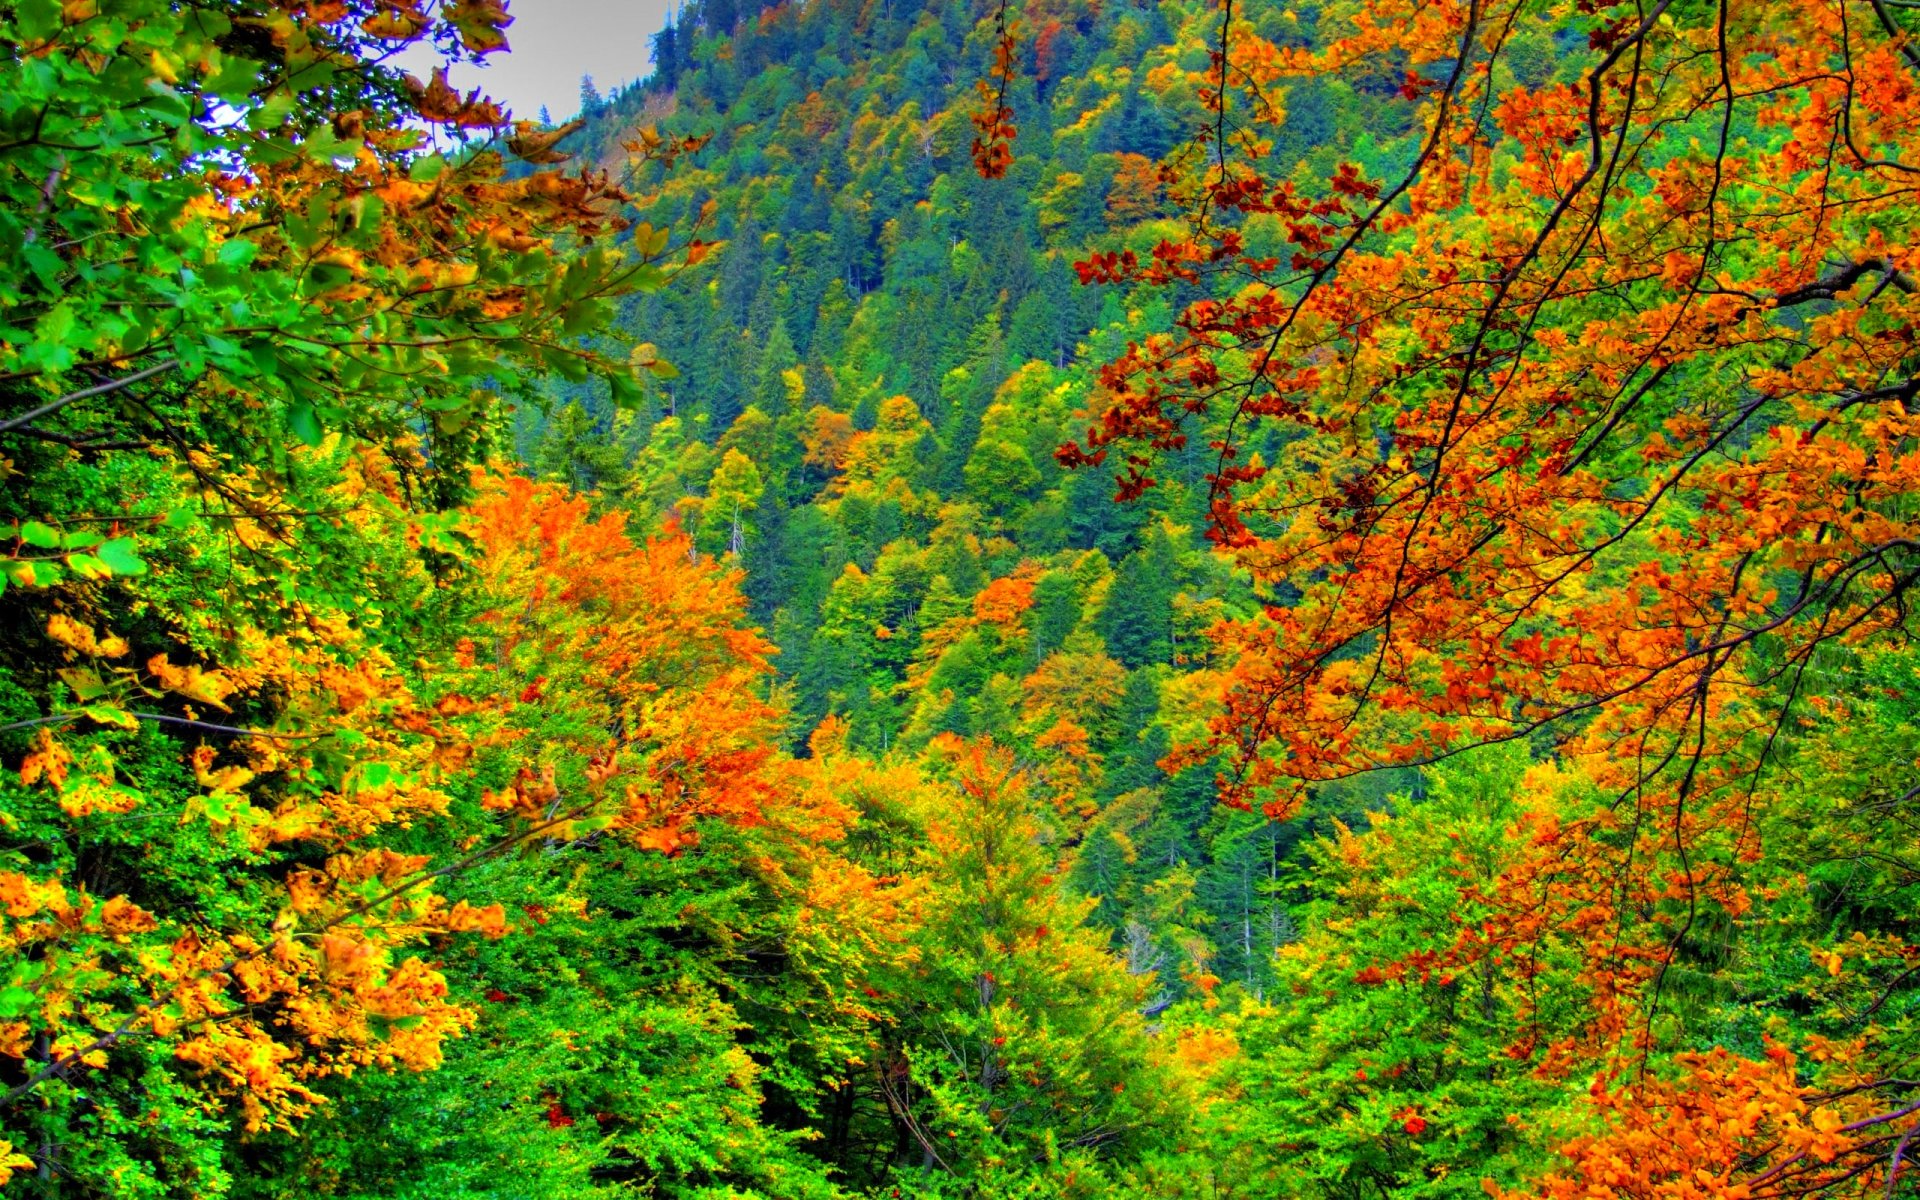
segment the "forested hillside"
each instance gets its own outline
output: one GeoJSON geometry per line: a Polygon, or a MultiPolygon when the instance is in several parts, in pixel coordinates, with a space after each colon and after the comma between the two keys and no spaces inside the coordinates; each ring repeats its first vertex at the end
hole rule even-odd
{"type": "Polygon", "coordinates": [[[0,1193],[37,1197],[694,1198],[1891,1197],[1916,1194],[1920,1123],[1920,647],[1920,428],[1912,182],[1920,170],[1920,21],[1903,0],[1075,2],[695,1],[655,38],[652,75],[556,124],[394,67],[397,52],[469,62],[508,52],[511,17],[498,0],[16,0],[0,16],[0,946],[0,1193]]]}
{"type": "MultiPolygon", "coordinates": [[[[1110,472],[1063,469],[1053,451],[1079,431],[1098,367],[1143,332],[1165,330],[1181,297],[1080,282],[1073,266],[1092,248],[1150,250],[1183,227],[1156,166],[1204,123],[1191,74],[1204,69],[1220,18],[1206,5],[1105,5],[1023,13],[1035,30],[1008,99],[1019,134],[1005,178],[981,178],[970,155],[977,85],[993,69],[994,13],[965,7],[883,9],[823,4],[748,12],[691,5],[659,40],[655,81],[604,101],[587,96],[587,126],[562,144],[593,160],[612,160],[641,127],[712,139],[696,158],[638,180],[639,210],[655,226],[690,223],[711,203],[705,236],[725,246],[683,284],[628,305],[618,323],[678,370],[622,412],[602,389],[561,387],[519,424],[521,456],[539,476],[590,492],[653,529],[675,521],[704,551],[737,561],[753,616],[776,644],[796,744],[828,714],[846,720],[850,746],[869,754],[924,748],[937,735],[984,736],[1061,776],[1046,823],[1070,856],[1075,891],[1098,899],[1097,923],[1183,994],[1182,973],[1212,973],[1261,994],[1272,984],[1273,952],[1294,930],[1274,883],[1308,822],[1290,827],[1214,805],[1216,764],[1160,765],[1195,716],[1181,680],[1206,659],[1206,629],[1224,615],[1256,612],[1255,591],[1204,539],[1209,451],[1195,440],[1169,461],[1166,485],[1134,504],[1116,503],[1110,472]]],[[[1290,87],[1279,155],[1287,170],[1327,173],[1354,154],[1376,176],[1412,131],[1415,111],[1384,75],[1290,87]]],[[[1348,817],[1421,779],[1409,773],[1324,790],[1323,813],[1348,817]]],[[[1258,15],[1261,32],[1283,44],[1308,45],[1320,14],[1311,8],[1258,15]]],[[[1536,72],[1548,67],[1550,31],[1533,27],[1521,41],[1536,72]]]]}

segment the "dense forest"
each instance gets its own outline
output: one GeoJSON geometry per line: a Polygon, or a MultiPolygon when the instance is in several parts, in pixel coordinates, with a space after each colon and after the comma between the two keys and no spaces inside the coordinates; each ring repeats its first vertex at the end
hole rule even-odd
{"type": "Polygon", "coordinates": [[[784,0],[692,0],[633,58],[647,78],[537,121],[396,62],[510,54],[502,0],[0,0],[0,1195],[75,1198],[1291,1198],[1763,1200],[1920,1194],[1920,297],[1920,14],[1909,0],[784,0]]]}

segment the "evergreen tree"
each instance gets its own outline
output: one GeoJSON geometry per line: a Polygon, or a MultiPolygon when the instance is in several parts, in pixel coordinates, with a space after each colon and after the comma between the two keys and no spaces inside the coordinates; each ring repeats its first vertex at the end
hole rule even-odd
{"type": "Polygon", "coordinates": [[[672,90],[677,84],[683,64],[681,56],[680,35],[675,23],[670,21],[652,37],[651,56],[654,84],[666,90],[672,90]]]}
{"type": "Polygon", "coordinates": [[[1163,527],[1150,530],[1141,549],[1125,558],[1116,571],[1095,627],[1106,643],[1109,654],[1131,669],[1171,660],[1173,652],[1172,602],[1177,590],[1177,559],[1171,539],[1163,527]]]}
{"type": "Polygon", "coordinates": [[[595,420],[579,401],[571,401],[550,415],[538,436],[531,456],[534,469],[539,478],[562,483],[575,492],[602,490],[616,493],[624,490],[629,478],[625,454],[617,439],[611,436],[606,424],[595,420]]]}
{"type": "Polygon", "coordinates": [[[908,1127],[914,1172],[897,1176],[917,1193],[945,1194],[942,1175],[989,1195],[1060,1195],[1062,1188],[1087,1188],[1165,1134],[1159,1118],[1166,1095],[1154,1089],[1140,1009],[1146,979],[1131,976],[1107,953],[1105,937],[1086,924],[1091,905],[1064,897],[1055,881],[1056,865],[1038,839],[1027,782],[1005,752],[980,742],[949,745],[951,783],[924,800],[926,850],[920,862],[929,886],[925,923],[917,934],[928,1004],[913,1012],[887,1047],[882,1084],[896,1117],[908,1127]]]}

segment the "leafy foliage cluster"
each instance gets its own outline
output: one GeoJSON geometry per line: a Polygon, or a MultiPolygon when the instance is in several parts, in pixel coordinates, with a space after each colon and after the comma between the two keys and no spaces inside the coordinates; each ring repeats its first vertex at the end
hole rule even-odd
{"type": "Polygon", "coordinates": [[[0,1188],[35,1197],[1026,1197],[1904,1195],[1914,1187],[1919,652],[1910,639],[1920,473],[1907,193],[1920,118],[1920,56],[1897,4],[1312,3],[689,4],[656,39],[654,76],[554,126],[391,66],[400,49],[480,60],[504,49],[508,14],[491,0],[196,3],[33,0],[0,7],[0,523],[0,1188]]]}

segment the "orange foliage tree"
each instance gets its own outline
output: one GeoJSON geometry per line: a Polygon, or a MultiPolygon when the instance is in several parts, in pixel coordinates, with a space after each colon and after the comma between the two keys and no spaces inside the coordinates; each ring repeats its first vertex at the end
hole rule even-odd
{"type": "MultiPolygon", "coordinates": [[[[1912,188],[1920,163],[1920,58],[1901,10],[1881,3],[1583,4],[1548,14],[1526,3],[1369,0],[1324,14],[1312,49],[1269,42],[1228,2],[1201,93],[1212,123],[1171,170],[1191,231],[1152,250],[1093,252],[1078,268],[1085,282],[1202,290],[1165,332],[1141,338],[1103,368],[1085,436],[1059,451],[1068,465],[1108,464],[1125,499],[1155,485],[1155,461],[1197,439],[1211,448],[1208,536],[1246,568],[1268,601],[1259,615],[1214,626],[1219,705],[1207,737],[1175,758],[1225,757],[1224,799],[1286,817],[1315,784],[1524,738],[1576,760],[1612,799],[1588,813],[1523,821],[1531,853],[1475,895],[1493,914],[1440,953],[1439,969],[1528,960],[1546,939],[1577,933],[1593,1016],[1571,1041],[1536,1046],[1520,1031],[1511,1052],[1562,1073],[1584,1063],[1644,1064],[1658,1041],[1652,1016],[1677,957],[1704,926],[1748,911],[1766,769],[1795,723],[1818,662],[1909,627],[1909,593],[1920,576],[1920,427],[1912,188]],[[1344,163],[1318,185],[1264,173],[1289,80],[1384,71],[1422,114],[1398,174],[1378,179],[1344,163]],[[1517,38],[1545,31],[1581,48],[1539,85],[1518,82],[1506,59],[1517,38]]],[[[1761,1118],[1711,1125],[1724,1150],[1694,1156],[1702,1171],[1719,1162],[1756,1191],[1872,1177],[1864,1166],[1815,1181],[1769,1162],[1761,1118]]],[[[1881,1119],[1899,1142],[1913,1114],[1862,1083],[1846,1099],[1847,1125],[1881,1119]]],[[[1696,1086],[1731,1096],[1773,1068],[1696,1066],[1696,1086]]],[[[1822,1141],[1835,1154],[1890,1142],[1822,1141]]],[[[1675,1113],[1672,1091],[1635,1097],[1675,1113]]]]}
{"type": "MultiPolygon", "coordinates": [[[[509,932],[500,904],[447,903],[433,883],[541,839],[550,849],[601,836],[672,854],[696,842],[696,818],[758,823],[764,802],[797,788],[770,746],[778,714],[763,697],[767,644],[740,625],[744,606],[733,577],[690,554],[684,535],[638,543],[555,486],[483,477],[461,523],[470,574],[484,606],[468,629],[406,666],[338,611],[296,600],[280,633],[210,614],[173,649],[139,662],[100,610],[55,615],[48,631],[68,652],[67,677],[94,701],[84,710],[38,726],[9,805],[11,826],[53,827],[80,846],[112,844],[117,823],[158,818],[179,825],[217,880],[183,905],[171,865],[117,891],[50,873],[0,871],[0,943],[33,970],[13,975],[0,1028],[0,1053],[22,1064],[25,1077],[4,1096],[13,1105],[41,1086],[115,1071],[162,1048],[199,1090],[237,1106],[249,1129],[287,1125],[319,1103],[315,1080],[365,1067],[429,1069],[474,1015],[452,999],[430,952],[452,934],[509,932]],[[179,812],[128,779],[148,773],[137,729],[152,723],[180,735],[198,791],[179,812]],[[410,826],[444,829],[463,852],[435,856],[392,848],[410,826]],[[227,651],[220,662],[195,661],[193,647],[216,635],[227,651]],[[64,728],[82,718],[107,733],[64,728]]],[[[422,528],[403,506],[399,477],[365,453],[334,493],[373,542],[402,546],[422,528]]],[[[383,587],[391,603],[439,591],[416,561],[383,587]]]]}

